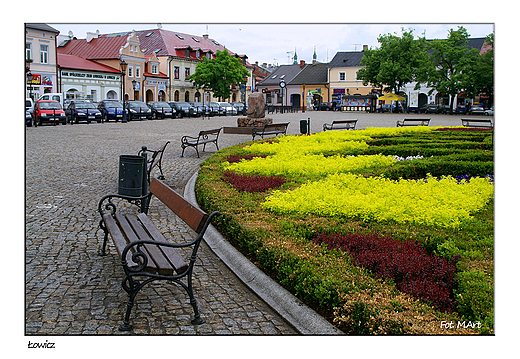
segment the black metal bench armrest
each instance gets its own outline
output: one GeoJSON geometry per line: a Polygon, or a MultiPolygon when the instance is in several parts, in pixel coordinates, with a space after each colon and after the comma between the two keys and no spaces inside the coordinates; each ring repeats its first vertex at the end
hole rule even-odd
{"type": "Polygon", "coordinates": [[[116,198],[126,200],[132,203],[132,201],[140,201],[151,198],[152,193],[148,193],[147,195],[141,196],[135,197],[137,196],[133,196],[114,194],[110,194],[102,197],[98,204],[98,211],[102,218],[106,211],[110,211],[111,214],[115,214],[117,209],[115,204],[112,201],[113,198],[116,198]],[[107,200],[109,201],[103,207],[103,203],[107,200]]]}

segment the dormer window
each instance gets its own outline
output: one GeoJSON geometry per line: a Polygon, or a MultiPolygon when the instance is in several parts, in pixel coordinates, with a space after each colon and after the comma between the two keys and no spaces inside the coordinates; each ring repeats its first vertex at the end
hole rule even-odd
{"type": "Polygon", "coordinates": [[[206,54],[206,58],[208,59],[212,59],[212,55],[210,51],[209,50],[206,54]]]}
{"type": "Polygon", "coordinates": [[[157,74],[159,73],[158,69],[158,65],[156,64],[152,64],[151,67],[151,73],[153,74],[157,74]]]}
{"type": "Polygon", "coordinates": [[[198,51],[197,49],[196,54],[197,59],[200,59],[201,57],[201,53],[199,49],[198,51]]]}

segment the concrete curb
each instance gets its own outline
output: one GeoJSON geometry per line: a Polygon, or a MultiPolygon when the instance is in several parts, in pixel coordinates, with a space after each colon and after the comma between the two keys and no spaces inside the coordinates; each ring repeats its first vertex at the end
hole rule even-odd
{"type": "MultiPolygon", "coordinates": [[[[261,271],[236,249],[211,225],[209,226],[204,237],[205,241],[212,250],[239,278],[244,283],[293,326],[299,333],[307,335],[339,335],[344,333],[335,327],[314,311],[261,271]]],[[[198,205],[195,194],[195,184],[198,172],[189,179],[184,191],[184,196],[189,202],[198,207],[198,205]]]]}

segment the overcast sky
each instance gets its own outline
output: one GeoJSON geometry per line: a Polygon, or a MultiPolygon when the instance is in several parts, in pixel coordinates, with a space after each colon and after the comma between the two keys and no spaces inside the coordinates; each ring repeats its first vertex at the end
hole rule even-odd
{"type": "MultiPolygon", "coordinates": [[[[311,62],[315,47],[319,62],[329,62],[338,51],[361,51],[364,44],[373,47],[378,46],[377,38],[381,34],[396,33],[401,35],[401,28],[413,28],[415,36],[420,36],[424,33],[427,39],[440,38],[445,38],[450,28],[456,29],[460,26],[464,26],[472,37],[484,37],[493,32],[494,27],[493,23],[467,24],[462,23],[446,24],[410,24],[406,23],[398,24],[285,24],[237,24],[173,24],[165,23],[161,25],[163,29],[199,36],[208,33],[211,38],[216,40],[234,52],[247,55],[251,63],[256,62],[282,65],[292,63],[295,50],[299,60],[311,62]]],[[[158,27],[158,23],[129,23],[125,24],[89,23],[47,23],[65,35],[71,30],[77,38],[85,38],[88,31],[93,32],[99,30],[102,34],[123,31],[153,29],[158,27]]]]}
{"type": "MultiPolygon", "coordinates": [[[[250,63],[288,64],[292,63],[295,50],[299,60],[311,62],[315,46],[318,62],[329,62],[338,51],[361,51],[364,44],[373,47],[378,46],[377,38],[381,34],[396,33],[400,36],[402,28],[413,28],[415,36],[420,36],[424,34],[427,39],[440,38],[445,38],[450,28],[456,29],[460,26],[464,26],[472,37],[484,37],[493,32],[495,26],[491,23],[461,23],[423,24],[401,23],[384,24],[380,23],[372,24],[330,24],[326,23],[316,24],[276,24],[272,23],[254,24],[250,23],[242,24],[237,23],[221,24],[210,23],[186,24],[179,24],[163,23],[161,28],[199,36],[208,33],[210,38],[214,39],[236,53],[247,54],[250,63]]],[[[114,24],[104,23],[48,23],[63,35],[67,35],[70,29],[77,38],[85,38],[87,32],[94,32],[98,30],[102,33],[136,30],[153,29],[158,27],[158,23],[125,23],[114,24]]]]}

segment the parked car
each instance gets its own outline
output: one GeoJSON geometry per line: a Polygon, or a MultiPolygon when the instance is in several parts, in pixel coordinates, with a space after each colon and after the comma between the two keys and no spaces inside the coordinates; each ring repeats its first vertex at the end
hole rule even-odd
{"type": "Polygon", "coordinates": [[[175,116],[176,111],[166,102],[160,101],[152,101],[147,103],[148,107],[151,109],[152,113],[152,118],[157,119],[161,118],[162,119],[167,118],[165,117],[174,118],[175,116]]]}
{"type": "Polygon", "coordinates": [[[466,111],[466,106],[464,105],[457,105],[457,106],[454,112],[457,114],[464,114],[465,116],[467,109],[466,111]]]}
{"type": "Polygon", "coordinates": [[[169,105],[176,111],[177,115],[177,117],[181,118],[184,117],[196,117],[198,114],[198,112],[194,106],[187,102],[168,102],[169,105]]]}
{"type": "Polygon", "coordinates": [[[435,104],[425,104],[419,109],[419,113],[438,113],[439,109],[439,106],[435,104]]]}
{"type": "Polygon", "coordinates": [[[97,107],[100,111],[105,122],[107,122],[110,120],[114,120],[117,122],[123,119],[123,105],[120,101],[116,100],[102,100],[97,107]]]}
{"type": "Polygon", "coordinates": [[[197,116],[202,116],[202,115],[206,116],[210,116],[210,110],[208,106],[203,104],[202,102],[189,102],[195,109],[197,112],[197,116]]]}
{"type": "Polygon", "coordinates": [[[247,116],[247,103],[243,102],[237,102],[233,103],[233,105],[237,110],[237,113],[245,116],[246,114],[247,116]]]}
{"type": "Polygon", "coordinates": [[[224,113],[224,109],[216,102],[210,102],[209,105],[211,116],[222,116],[226,113],[224,113]]]}
{"type": "Polygon", "coordinates": [[[471,115],[480,114],[484,114],[485,108],[484,110],[484,106],[481,104],[475,104],[469,109],[468,113],[471,115]]]}
{"type": "Polygon", "coordinates": [[[336,109],[336,103],[334,102],[323,102],[319,104],[317,110],[322,111],[335,111],[336,109]]]}
{"type": "Polygon", "coordinates": [[[61,93],[45,93],[38,98],[38,100],[52,100],[57,101],[61,104],[63,108],[66,108],[67,107],[64,102],[63,94],[61,93]]]}
{"type": "Polygon", "coordinates": [[[436,113],[442,114],[446,114],[450,113],[450,106],[448,105],[442,105],[438,107],[438,112],[436,113]]]}
{"type": "Polygon", "coordinates": [[[33,121],[35,126],[40,125],[44,123],[52,123],[55,125],[59,123],[66,124],[66,116],[64,111],[61,105],[58,101],[48,100],[40,100],[35,102],[33,112],[33,121]]]}
{"type": "Polygon", "coordinates": [[[128,120],[130,121],[134,119],[151,119],[152,115],[152,111],[144,102],[135,100],[130,100],[132,101],[127,101],[125,102],[128,110],[128,120]]]}
{"type": "Polygon", "coordinates": [[[68,106],[65,111],[66,116],[69,123],[78,123],[82,121],[89,123],[93,120],[101,124],[102,119],[102,115],[100,111],[89,101],[81,100],[72,100],[68,106]]]}
{"type": "Polygon", "coordinates": [[[236,108],[231,104],[226,102],[218,102],[218,103],[224,110],[224,115],[229,116],[233,116],[238,114],[238,112],[236,108]]]}
{"type": "Polygon", "coordinates": [[[25,114],[25,123],[27,127],[32,127],[32,116],[30,112],[26,109],[25,114]]]}
{"type": "Polygon", "coordinates": [[[493,104],[490,108],[484,111],[484,115],[490,116],[494,116],[494,106],[493,104]]]}

